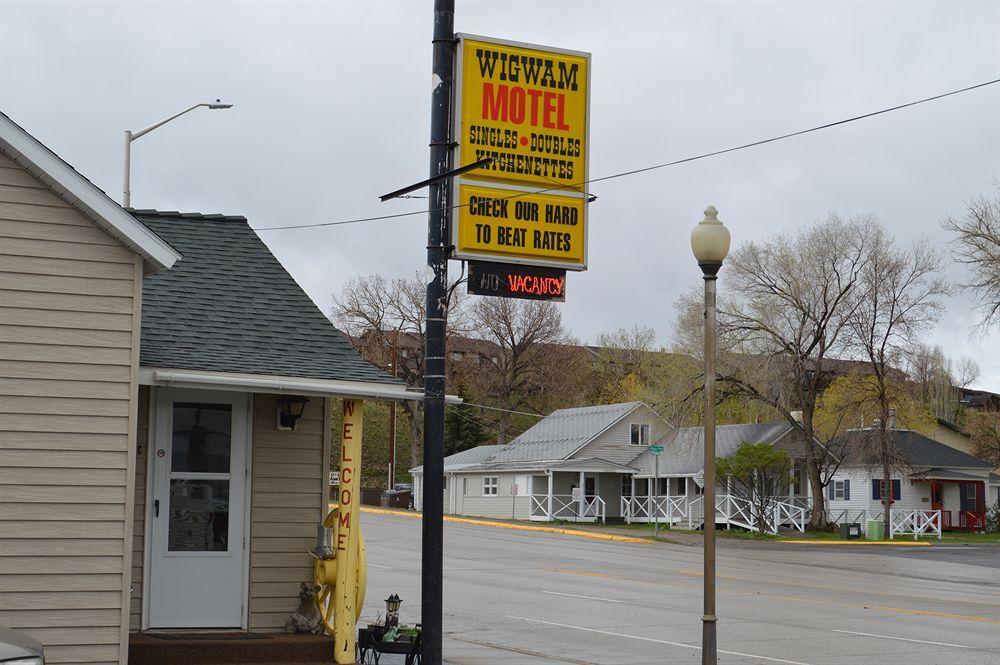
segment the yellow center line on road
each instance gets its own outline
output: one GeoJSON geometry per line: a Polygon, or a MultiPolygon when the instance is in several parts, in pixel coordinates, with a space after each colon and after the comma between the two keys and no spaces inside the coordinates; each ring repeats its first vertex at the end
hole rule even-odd
{"type": "MultiPolygon", "coordinates": [[[[862,605],[815,598],[783,594],[773,594],[751,591],[744,591],[722,588],[716,588],[719,593],[789,601],[809,604],[901,614],[934,617],[994,624],[1000,624],[998,620],[988,617],[972,615],[964,615],[941,612],[885,606],[876,606],[862,605]]],[[[581,575],[636,582],[678,588],[693,588],[700,589],[702,585],[685,585],[649,579],[614,575],[590,571],[554,568],[544,568],[545,571],[567,574],[581,575]]]]}
{"type": "MultiPolygon", "coordinates": [[[[967,600],[950,600],[944,601],[939,597],[924,596],[890,592],[873,591],[866,589],[858,589],[846,587],[838,587],[767,579],[720,575],[716,574],[717,579],[752,582],[764,584],[769,584],[827,591],[865,594],[908,599],[969,605],[984,606],[994,608],[998,608],[998,602],[967,600]]],[[[692,570],[678,569],[674,572],[685,575],[702,577],[704,573],[699,570],[692,570]]]]}
{"type": "MultiPolygon", "coordinates": [[[[483,519],[473,519],[446,515],[443,520],[447,522],[516,530],[552,533],[609,541],[643,544],[651,544],[656,541],[649,539],[557,527],[550,527],[495,521],[483,519]]],[[[367,513],[393,515],[418,519],[422,519],[422,514],[408,511],[362,506],[360,510],[367,513]]]]}

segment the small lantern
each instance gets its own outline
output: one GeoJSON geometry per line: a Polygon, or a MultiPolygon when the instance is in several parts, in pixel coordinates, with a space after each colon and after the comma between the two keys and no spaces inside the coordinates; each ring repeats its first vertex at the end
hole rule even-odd
{"type": "Polygon", "coordinates": [[[386,607],[386,613],[385,626],[398,626],[399,618],[399,609],[401,604],[401,600],[397,594],[393,594],[385,599],[386,607]]]}
{"type": "Polygon", "coordinates": [[[277,429],[283,431],[294,431],[296,426],[297,421],[303,414],[305,406],[309,401],[306,397],[290,396],[282,396],[277,401],[277,429]]]}

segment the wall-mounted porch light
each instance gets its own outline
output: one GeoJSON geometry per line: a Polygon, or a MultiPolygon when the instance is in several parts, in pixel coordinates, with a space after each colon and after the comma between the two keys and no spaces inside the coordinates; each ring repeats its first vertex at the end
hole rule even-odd
{"type": "Polygon", "coordinates": [[[282,396],[277,401],[277,429],[283,431],[294,431],[298,420],[303,414],[305,406],[309,401],[306,397],[292,396],[282,396]]]}

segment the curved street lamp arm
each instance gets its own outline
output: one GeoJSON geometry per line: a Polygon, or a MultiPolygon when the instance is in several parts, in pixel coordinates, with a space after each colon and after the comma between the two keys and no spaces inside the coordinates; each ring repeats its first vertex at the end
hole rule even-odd
{"type": "Polygon", "coordinates": [[[143,129],[137,131],[131,132],[129,140],[133,141],[153,130],[187,113],[200,107],[206,107],[210,105],[207,103],[199,103],[189,107],[170,116],[143,129]]]}

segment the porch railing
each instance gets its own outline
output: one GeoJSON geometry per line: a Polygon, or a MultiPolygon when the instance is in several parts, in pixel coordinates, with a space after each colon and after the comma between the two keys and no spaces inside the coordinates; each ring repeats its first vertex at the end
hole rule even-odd
{"type": "Polygon", "coordinates": [[[635,521],[644,522],[650,522],[673,523],[679,521],[687,516],[688,497],[681,495],[672,496],[667,495],[651,496],[621,496],[621,515],[629,524],[635,521]]]}
{"type": "Polygon", "coordinates": [[[600,496],[588,495],[576,499],[571,495],[561,495],[533,494],[530,497],[530,519],[548,521],[557,520],[580,521],[599,521],[604,522],[606,518],[606,503],[600,496]]]}

